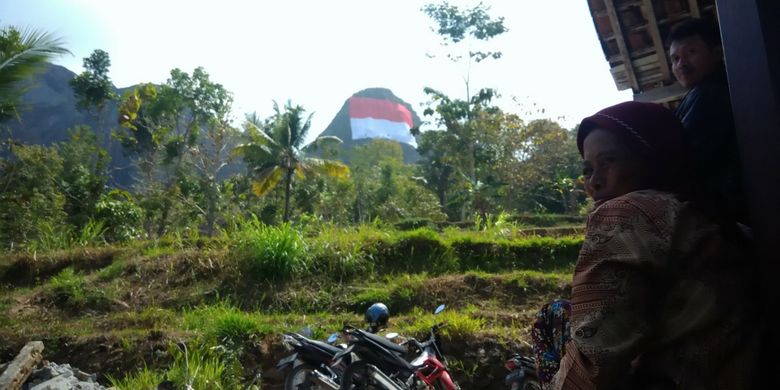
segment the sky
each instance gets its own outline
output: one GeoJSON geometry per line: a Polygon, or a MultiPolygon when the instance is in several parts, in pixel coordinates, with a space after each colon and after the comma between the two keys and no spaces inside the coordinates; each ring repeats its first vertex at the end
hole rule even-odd
{"type": "MultiPolygon", "coordinates": [[[[233,115],[238,123],[245,113],[256,112],[263,117],[271,114],[274,100],[281,104],[289,100],[313,112],[311,137],[324,130],[345,102],[354,92],[371,87],[387,87],[421,114],[428,99],[422,89],[429,86],[459,99],[466,96],[464,77],[468,74],[472,91],[484,87],[495,88],[501,95],[498,104],[507,111],[518,113],[525,119],[550,118],[571,129],[583,118],[606,106],[632,99],[631,91],[616,91],[585,0],[482,0],[493,16],[504,16],[508,32],[475,49],[501,49],[503,57],[470,66],[445,59],[446,50],[463,51],[468,47],[441,47],[441,38],[431,30],[433,23],[420,9],[431,1],[319,0],[223,0],[213,1],[191,0],[0,0],[0,25],[43,29],[63,38],[72,54],[54,61],[77,73],[83,71],[82,60],[97,48],[108,52],[111,59],[110,77],[118,88],[145,82],[163,83],[175,67],[190,73],[198,66],[204,67],[213,81],[221,84],[234,95],[233,115]]],[[[469,7],[476,5],[475,1],[453,0],[449,3],[469,7]]]]}

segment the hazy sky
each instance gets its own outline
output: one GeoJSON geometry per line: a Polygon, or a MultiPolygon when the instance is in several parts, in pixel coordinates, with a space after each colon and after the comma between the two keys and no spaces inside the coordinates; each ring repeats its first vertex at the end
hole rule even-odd
{"type": "MultiPolygon", "coordinates": [[[[77,73],[82,71],[82,59],[98,48],[108,51],[111,59],[110,77],[119,88],[143,82],[164,83],[173,67],[189,72],[202,65],[215,82],[219,82],[235,95],[234,116],[254,111],[263,116],[271,114],[273,99],[282,103],[288,99],[314,112],[312,132],[316,134],[325,128],[349,96],[363,88],[386,87],[411,104],[420,115],[426,98],[422,88],[429,86],[456,97],[465,97],[466,64],[455,64],[443,58],[438,36],[430,30],[432,23],[419,9],[429,1],[315,0],[247,1],[233,0],[206,1],[150,0],[0,0],[0,24],[45,29],[64,38],[73,55],[59,58],[56,62],[77,73]]],[[[493,15],[504,16],[509,31],[490,44],[504,52],[503,59],[486,61],[471,68],[471,88],[492,87],[502,94],[501,106],[526,118],[549,117],[571,128],[578,120],[610,104],[632,99],[630,91],[617,92],[590,17],[586,0],[485,0],[493,15]],[[525,114],[536,108],[545,108],[545,113],[525,114]]],[[[453,0],[452,4],[472,6],[477,2],[453,0]]]]}

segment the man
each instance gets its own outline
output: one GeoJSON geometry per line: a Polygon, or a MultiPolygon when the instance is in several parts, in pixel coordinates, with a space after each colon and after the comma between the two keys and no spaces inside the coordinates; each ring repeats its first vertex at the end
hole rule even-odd
{"type": "Polygon", "coordinates": [[[699,199],[709,212],[724,222],[747,222],[747,214],[742,182],[736,134],[724,64],[722,46],[717,25],[702,19],[691,19],[675,26],[669,36],[672,71],[680,84],[689,90],[677,109],[676,114],[684,126],[684,139],[690,153],[691,164],[696,181],[692,185],[693,195],[699,199]]]}

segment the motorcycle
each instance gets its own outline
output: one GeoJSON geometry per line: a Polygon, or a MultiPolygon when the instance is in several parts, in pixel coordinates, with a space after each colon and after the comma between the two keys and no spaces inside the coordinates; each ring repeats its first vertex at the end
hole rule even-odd
{"type": "Polygon", "coordinates": [[[290,332],[283,334],[282,344],[291,354],[279,360],[276,367],[279,371],[292,368],[286,376],[284,390],[321,389],[335,390],[339,388],[339,381],[340,375],[346,367],[345,365],[331,365],[333,357],[338,353],[346,348],[346,345],[338,346],[333,346],[338,338],[338,333],[332,333],[326,342],[311,339],[303,334],[290,332]]]}
{"type": "Polygon", "coordinates": [[[505,368],[511,372],[505,377],[505,384],[509,386],[511,390],[541,390],[541,386],[538,381],[535,361],[532,357],[527,357],[517,353],[515,353],[505,362],[505,368]]]}
{"type": "MultiPolygon", "coordinates": [[[[387,339],[347,325],[342,331],[349,342],[348,348],[334,355],[334,363],[338,364],[342,359],[349,357],[351,362],[344,371],[340,386],[340,390],[363,389],[406,390],[421,389],[460,390],[459,386],[453,381],[447,368],[447,363],[439,347],[439,331],[445,327],[446,323],[440,323],[432,326],[428,340],[421,343],[412,337],[399,345],[387,339]],[[410,362],[405,358],[409,351],[406,347],[410,343],[419,354],[410,362]]],[[[444,310],[444,305],[440,305],[434,313],[437,314],[444,310]]]]}

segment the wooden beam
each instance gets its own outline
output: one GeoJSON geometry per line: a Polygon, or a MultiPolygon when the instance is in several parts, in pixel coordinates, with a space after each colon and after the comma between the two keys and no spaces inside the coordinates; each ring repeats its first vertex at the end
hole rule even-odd
{"type": "Polygon", "coordinates": [[[686,88],[682,87],[679,83],[675,82],[675,83],[667,86],[654,88],[642,93],[632,95],[634,101],[645,102],[662,103],[681,99],[687,92],[686,88]]]}
{"type": "MultiPolygon", "coordinates": [[[[756,329],[761,329],[762,320],[766,325],[761,343],[765,350],[756,373],[763,375],[762,383],[772,383],[780,366],[776,358],[776,352],[780,347],[780,340],[768,319],[776,312],[779,296],[776,277],[780,272],[777,244],[780,233],[780,203],[777,198],[780,191],[780,156],[777,149],[780,144],[780,53],[777,49],[780,45],[780,31],[776,24],[780,16],[780,2],[773,0],[716,0],[730,92],[747,196],[758,259],[747,259],[760,267],[761,289],[757,292],[762,302],[773,302],[768,306],[760,305],[764,312],[764,318],[758,318],[756,329]]],[[[760,388],[754,385],[742,388],[760,388]]]]}
{"type": "Polygon", "coordinates": [[[690,11],[690,15],[695,18],[699,18],[701,14],[698,5],[698,1],[696,0],[688,0],[690,11]]]}
{"type": "Polygon", "coordinates": [[[606,8],[612,27],[616,42],[624,63],[630,84],[635,93],[639,91],[639,85],[633,66],[629,51],[625,43],[625,40],[618,16],[614,6],[613,0],[604,0],[606,8]]]}
{"type": "Polygon", "coordinates": [[[644,13],[647,19],[648,27],[651,37],[653,41],[664,83],[668,83],[672,82],[670,68],[662,38],[657,24],[657,20],[651,0],[643,0],[644,13]]]}
{"type": "Polygon", "coordinates": [[[20,389],[31,373],[33,368],[41,361],[44,344],[40,341],[33,341],[26,344],[15,358],[0,376],[0,389],[7,390],[15,390],[20,389]]]}

